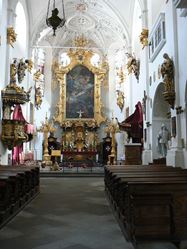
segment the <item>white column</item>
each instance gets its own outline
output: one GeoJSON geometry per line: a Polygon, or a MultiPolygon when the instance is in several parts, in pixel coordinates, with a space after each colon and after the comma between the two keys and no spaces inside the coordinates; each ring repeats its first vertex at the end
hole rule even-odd
{"type": "MultiPolygon", "coordinates": [[[[181,133],[181,120],[180,115],[178,115],[176,114],[176,110],[171,110],[171,114],[172,116],[176,116],[176,138],[172,138],[172,143],[171,148],[172,149],[168,150],[167,159],[167,165],[177,166],[184,167],[184,157],[182,148],[181,133]]],[[[179,57],[178,50],[178,36],[177,19],[177,15],[176,10],[173,4],[174,3],[171,4],[172,8],[173,20],[174,38],[174,56],[175,76],[175,95],[176,93],[175,107],[181,106],[180,105],[179,83],[179,64],[178,55],[179,57]]]]}

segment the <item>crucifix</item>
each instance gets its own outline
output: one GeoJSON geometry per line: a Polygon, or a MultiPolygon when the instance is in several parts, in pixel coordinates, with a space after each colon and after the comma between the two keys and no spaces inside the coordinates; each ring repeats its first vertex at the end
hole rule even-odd
{"type": "Polygon", "coordinates": [[[81,110],[77,112],[79,114],[79,118],[82,118],[82,114],[85,112],[82,112],[81,110]]]}

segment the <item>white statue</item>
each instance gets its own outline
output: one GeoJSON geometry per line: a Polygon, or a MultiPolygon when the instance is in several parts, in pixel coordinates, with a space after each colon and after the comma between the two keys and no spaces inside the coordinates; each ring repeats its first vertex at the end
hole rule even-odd
{"type": "Polygon", "coordinates": [[[169,139],[170,141],[170,134],[165,124],[163,124],[162,123],[161,128],[158,134],[157,139],[158,144],[157,145],[158,152],[161,156],[161,157],[165,158],[167,154],[168,144],[169,139]]]}

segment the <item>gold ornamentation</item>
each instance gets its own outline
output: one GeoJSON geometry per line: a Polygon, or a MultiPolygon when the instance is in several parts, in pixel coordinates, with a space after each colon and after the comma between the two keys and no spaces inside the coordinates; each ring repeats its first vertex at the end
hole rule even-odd
{"type": "Polygon", "coordinates": [[[52,165],[51,158],[50,154],[49,156],[48,147],[48,133],[51,132],[53,133],[57,130],[53,127],[53,123],[49,123],[49,121],[47,115],[46,113],[46,115],[45,122],[43,122],[41,128],[37,131],[43,132],[44,136],[44,146],[43,163],[46,165],[52,165]]]}
{"type": "Polygon", "coordinates": [[[158,79],[160,79],[162,75],[161,74],[161,65],[159,65],[158,68],[158,79]]]}
{"type": "Polygon", "coordinates": [[[107,127],[105,130],[105,131],[107,134],[111,133],[112,139],[111,147],[112,145],[111,153],[108,157],[108,161],[107,164],[110,165],[116,165],[117,161],[116,163],[116,153],[117,155],[116,148],[116,143],[115,134],[119,132],[120,132],[117,118],[114,118],[112,115],[112,121],[108,122],[107,127]]]}
{"type": "Polygon", "coordinates": [[[59,64],[57,60],[55,60],[57,59],[53,60],[52,67],[52,90],[56,90],[54,89],[56,88],[58,83],[58,79],[56,78],[56,74],[55,73],[59,68],[59,64]]]}
{"type": "Polygon", "coordinates": [[[17,41],[16,40],[17,34],[15,32],[13,27],[8,27],[7,30],[7,43],[10,45],[12,45],[10,46],[14,48],[13,44],[17,41]]]}
{"type": "Polygon", "coordinates": [[[24,142],[28,141],[28,136],[25,132],[25,121],[11,120],[7,119],[3,119],[2,122],[2,133],[1,138],[3,143],[7,146],[10,151],[11,149],[12,151],[13,147],[20,145],[24,142]]]}
{"type": "Polygon", "coordinates": [[[175,92],[174,75],[174,67],[173,60],[169,57],[167,53],[166,53],[162,56],[164,57],[164,61],[161,66],[161,73],[163,80],[165,89],[163,94],[166,101],[168,102],[172,109],[174,109],[175,97],[175,92]]]}
{"type": "Polygon", "coordinates": [[[22,82],[25,76],[25,72],[27,68],[28,69],[29,73],[32,68],[32,64],[30,59],[26,59],[26,60],[21,59],[20,58],[19,63],[17,59],[14,59],[10,66],[10,82],[16,82],[16,76],[17,74],[18,82],[20,83],[22,82]]]}
{"type": "Polygon", "coordinates": [[[117,99],[117,104],[121,110],[121,113],[124,107],[124,93],[122,91],[118,90],[117,91],[117,96],[118,94],[117,99]]]}
{"type": "Polygon", "coordinates": [[[42,100],[42,93],[40,87],[37,87],[35,90],[35,105],[37,109],[40,109],[41,108],[42,100]]]}
{"type": "Polygon", "coordinates": [[[33,80],[37,82],[40,81],[40,78],[42,74],[40,70],[40,69],[36,71],[33,76],[33,80]]]}
{"type": "Polygon", "coordinates": [[[133,56],[131,55],[133,54],[127,53],[126,54],[128,59],[127,66],[128,73],[130,74],[134,73],[135,76],[138,81],[139,81],[140,67],[140,61],[138,60],[133,56]]]}
{"type": "Polygon", "coordinates": [[[40,70],[40,69],[36,71],[33,76],[33,80],[35,81],[35,106],[38,110],[39,109],[41,108],[42,100],[42,93],[41,88],[40,86],[36,86],[36,82],[40,82],[41,79],[40,78],[42,74],[40,70]]]}
{"type": "Polygon", "coordinates": [[[18,60],[14,59],[13,63],[10,64],[10,82],[16,82],[17,67],[17,61],[18,60]]]}
{"type": "Polygon", "coordinates": [[[24,61],[27,63],[27,68],[30,74],[31,72],[32,74],[33,64],[33,63],[31,59],[28,59],[24,61]]]}
{"type": "MultiPolygon", "coordinates": [[[[102,113],[101,92],[101,85],[105,80],[108,73],[108,69],[101,67],[94,67],[91,63],[91,59],[94,53],[92,51],[79,48],[74,50],[70,49],[67,54],[70,58],[70,63],[69,65],[64,67],[62,65],[55,71],[57,79],[60,84],[60,92],[59,101],[54,119],[57,122],[63,127],[66,126],[67,119],[66,118],[66,75],[76,66],[81,64],[82,65],[88,68],[88,70],[92,72],[95,76],[94,99],[94,117],[93,119],[89,119],[81,118],[81,122],[88,124],[92,124],[97,126],[101,126],[99,125],[106,120],[102,113]]],[[[78,119],[70,119],[71,123],[75,124],[80,120],[78,119]]]]}
{"type": "Polygon", "coordinates": [[[148,47],[148,40],[149,30],[147,29],[143,29],[139,37],[140,37],[140,41],[143,46],[142,49],[144,49],[147,45],[148,47]]]}
{"type": "Polygon", "coordinates": [[[125,79],[125,75],[122,67],[119,67],[121,68],[117,71],[117,75],[119,78],[119,83],[122,84],[123,83],[125,79]]]}
{"type": "Polygon", "coordinates": [[[22,61],[24,60],[22,59],[21,58],[18,64],[17,73],[18,77],[18,81],[20,84],[23,80],[25,76],[25,72],[27,68],[26,62],[22,61]]]}
{"type": "Polygon", "coordinates": [[[74,45],[79,48],[80,47],[86,47],[88,44],[88,40],[82,35],[77,37],[74,39],[74,45]]]}

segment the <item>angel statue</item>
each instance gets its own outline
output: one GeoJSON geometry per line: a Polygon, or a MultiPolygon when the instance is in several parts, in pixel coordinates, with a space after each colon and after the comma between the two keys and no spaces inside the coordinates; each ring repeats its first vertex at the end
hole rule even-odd
{"type": "Polygon", "coordinates": [[[118,94],[117,99],[117,104],[119,107],[121,111],[122,112],[124,105],[124,93],[122,91],[118,90],[117,91],[117,96],[118,94]]]}
{"type": "Polygon", "coordinates": [[[140,41],[143,46],[142,49],[144,49],[147,45],[148,47],[148,36],[149,32],[148,29],[143,29],[139,37],[140,37],[140,41]]]}
{"type": "Polygon", "coordinates": [[[128,73],[130,74],[134,73],[135,76],[138,81],[139,81],[140,67],[140,61],[138,60],[133,56],[131,55],[133,54],[127,53],[126,54],[128,59],[127,66],[128,73]]]}

